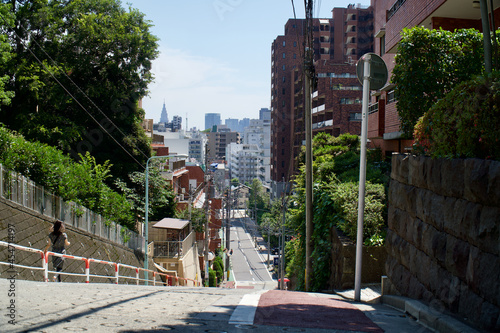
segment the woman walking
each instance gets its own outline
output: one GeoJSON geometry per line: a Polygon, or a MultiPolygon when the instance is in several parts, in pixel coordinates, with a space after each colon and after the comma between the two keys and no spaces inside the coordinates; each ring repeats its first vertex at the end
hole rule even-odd
{"type": "MultiPolygon", "coordinates": [[[[49,235],[49,241],[47,245],[44,250],[45,253],[52,244],[52,252],[64,254],[66,252],[65,247],[71,245],[67,238],[67,234],[65,232],[65,227],[63,221],[57,220],[51,228],[49,235]]],[[[56,256],[52,256],[53,269],[54,269],[58,272],[62,271],[63,266],[64,262],[64,258],[56,256]]],[[[61,278],[60,274],[56,274],[53,279],[56,281],[61,282],[61,278]]]]}

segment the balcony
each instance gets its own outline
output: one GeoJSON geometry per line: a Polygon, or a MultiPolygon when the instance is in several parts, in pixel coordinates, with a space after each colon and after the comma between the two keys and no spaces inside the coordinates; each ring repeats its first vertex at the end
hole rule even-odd
{"type": "Polygon", "coordinates": [[[312,114],[320,112],[325,110],[325,104],[323,104],[319,106],[312,109],[312,113],[314,113],[312,114]]]}
{"type": "Polygon", "coordinates": [[[373,113],[378,112],[378,108],[379,106],[378,102],[370,105],[369,104],[368,114],[372,114],[373,113]]]}
{"type": "Polygon", "coordinates": [[[180,241],[154,241],[153,244],[154,252],[153,256],[157,258],[182,258],[183,255],[187,253],[194,243],[195,236],[195,232],[191,232],[184,240],[180,241]]]}

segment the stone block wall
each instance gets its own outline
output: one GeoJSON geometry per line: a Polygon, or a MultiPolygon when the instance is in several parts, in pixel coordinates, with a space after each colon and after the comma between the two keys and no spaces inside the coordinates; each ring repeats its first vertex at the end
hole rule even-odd
{"type": "MultiPolygon", "coordinates": [[[[54,220],[25,208],[13,202],[0,198],[0,240],[7,242],[9,225],[13,227],[12,242],[24,246],[43,250],[47,243],[49,230],[54,220]]],[[[142,252],[135,252],[127,247],[116,244],[105,239],[66,225],[66,233],[71,244],[67,249],[67,254],[76,256],[87,257],[126,264],[139,267],[144,267],[144,258],[142,252]]],[[[41,267],[42,262],[39,254],[27,252],[20,250],[15,250],[15,263],[20,265],[41,267]]],[[[17,278],[27,280],[43,281],[43,271],[20,268],[16,268],[17,278]]],[[[63,271],[71,273],[85,274],[85,262],[66,259],[63,271]]],[[[90,263],[90,274],[114,276],[114,266],[90,263]]],[[[85,282],[85,277],[63,275],[62,280],[68,282],[85,282]]],[[[7,262],[7,248],[0,245],[0,262],[7,262]]],[[[91,278],[90,282],[111,283],[116,281],[112,278],[91,278]]],[[[6,278],[8,274],[8,266],[0,265],[0,278],[6,278]]],[[[123,275],[135,276],[135,270],[121,268],[123,275]]],[[[120,280],[120,283],[136,283],[132,280],[120,280]]],[[[155,268],[151,259],[149,265],[150,269],[155,268]]],[[[49,269],[52,270],[51,260],[49,257],[49,269]]]]}
{"type": "Polygon", "coordinates": [[[500,162],[475,159],[431,159],[426,157],[406,155],[393,155],[389,201],[387,245],[388,257],[386,264],[387,274],[391,285],[390,292],[422,300],[430,305],[437,311],[453,313],[473,323],[489,330],[500,330],[500,162]]]}

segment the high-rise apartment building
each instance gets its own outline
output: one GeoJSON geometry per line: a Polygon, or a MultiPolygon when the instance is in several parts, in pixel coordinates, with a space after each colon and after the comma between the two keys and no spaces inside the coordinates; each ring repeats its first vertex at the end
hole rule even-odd
{"type": "MultiPolygon", "coordinates": [[[[355,75],[355,65],[358,57],[373,50],[373,11],[371,7],[365,8],[349,4],[348,8],[333,8],[332,18],[320,19],[313,19],[313,37],[314,63],[316,71],[316,87],[313,97],[313,119],[314,133],[327,132],[337,135],[347,132],[359,135],[362,91],[355,75]]],[[[272,45],[271,100],[272,133],[271,138],[272,146],[271,151],[271,176],[273,183],[288,182],[294,171],[294,160],[304,139],[304,123],[303,64],[305,27],[305,19],[290,19],[285,26],[285,33],[275,39],[272,45]]]]}

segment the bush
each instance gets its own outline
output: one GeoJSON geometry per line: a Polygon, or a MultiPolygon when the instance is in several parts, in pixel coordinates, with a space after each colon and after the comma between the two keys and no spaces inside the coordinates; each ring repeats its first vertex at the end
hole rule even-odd
{"type": "Polygon", "coordinates": [[[109,172],[111,164],[107,163],[101,165],[96,163],[95,159],[89,154],[82,156],[80,163],[74,162],[71,158],[55,148],[45,144],[27,141],[21,136],[15,134],[0,126],[0,162],[8,169],[18,172],[34,181],[56,195],[61,196],[64,200],[75,202],[101,215],[107,219],[112,220],[133,230],[134,226],[134,217],[131,211],[131,205],[124,196],[114,191],[104,181],[111,176],[109,172]]]}
{"type": "Polygon", "coordinates": [[[216,272],[212,269],[209,268],[209,287],[217,287],[217,283],[216,272]]]}
{"type": "Polygon", "coordinates": [[[215,257],[213,264],[213,268],[216,274],[218,284],[222,281],[224,273],[223,261],[221,257],[217,256],[218,257],[215,257]]]}
{"type": "Polygon", "coordinates": [[[486,77],[477,77],[470,81],[460,84],[436,104],[418,120],[414,131],[416,151],[435,157],[462,158],[480,158],[500,160],[500,72],[496,72],[486,77]]]}
{"type": "MultiPolygon", "coordinates": [[[[372,184],[367,181],[365,191],[365,202],[363,232],[363,241],[364,245],[383,245],[385,237],[385,221],[384,217],[385,207],[385,190],[383,185],[379,184],[372,184]]],[[[350,182],[346,183],[340,183],[333,187],[330,193],[331,199],[335,208],[333,218],[337,227],[353,241],[357,239],[358,200],[358,194],[359,186],[357,182],[350,182]]]]}
{"type": "Polygon", "coordinates": [[[398,48],[391,80],[396,86],[396,92],[398,100],[397,108],[401,124],[401,128],[407,137],[411,137],[415,125],[419,118],[435,103],[454,87],[461,82],[469,80],[474,76],[482,73],[484,64],[483,53],[483,43],[482,34],[473,29],[461,29],[454,32],[442,30],[431,30],[421,27],[416,27],[409,29],[403,29],[401,40],[398,44],[398,48]]]}

